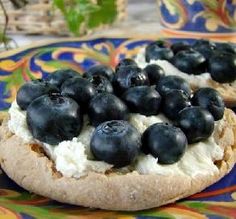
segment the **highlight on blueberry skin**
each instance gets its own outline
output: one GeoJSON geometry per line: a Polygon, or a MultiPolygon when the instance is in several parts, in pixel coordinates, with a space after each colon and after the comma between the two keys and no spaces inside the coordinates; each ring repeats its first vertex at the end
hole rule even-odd
{"type": "Polygon", "coordinates": [[[92,83],[95,89],[96,93],[101,93],[105,92],[108,93],[113,93],[113,88],[111,82],[105,77],[101,75],[94,75],[90,77],[89,76],[88,81],[92,83]]]}
{"type": "Polygon", "coordinates": [[[88,105],[93,96],[95,95],[96,91],[92,83],[90,82],[86,79],[78,77],[74,77],[74,78],[69,79],[64,82],[61,87],[61,93],[63,96],[67,96],[73,98],[80,106],[83,111],[87,110],[88,105]]]}
{"type": "Polygon", "coordinates": [[[129,58],[124,58],[126,59],[119,60],[121,61],[117,64],[115,69],[116,71],[117,72],[120,68],[128,66],[137,66],[137,64],[134,60],[129,58]]]}
{"type": "Polygon", "coordinates": [[[123,95],[122,98],[129,108],[131,112],[138,113],[148,116],[152,115],[156,115],[159,113],[160,109],[161,101],[161,97],[159,93],[153,88],[148,86],[136,86],[138,87],[133,87],[128,89],[123,95]]]}
{"type": "Polygon", "coordinates": [[[86,78],[89,78],[96,75],[100,75],[107,78],[110,81],[112,81],[114,74],[114,72],[112,68],[106,65],[101,65],[102,64],[98,65],[95,65],[88,69],[89,70],[85,72],[83,76],[86,78]]]}
{"type": "Polygon", "coordinates": [[[143,134],[142,139],[142,151],[147,154],[151,154],[153,157],[158,158],[158,163],[163,164],[172,164],[180,160],[181,158],[184,154],[187,148],[187,139],[185,135],[181,130],[181,129],[169,124],[163,123],[158,123],[154,124],[148,128],[146,130],[143,134]]]}
{"type": "Polygon", "coordinates": [[[170,47],[174,54],[176,54],[181,51],[188,50],[192,49],[191,48],[191,46],[186,42],[176,42],[178,43],[174,43],[170,46],[172,47],[170,47]]]}
{"type": "Polygon", "coordinates": [[[122,95],[125,91],[131,87],[146,85],[149,85],[149,81],[148,77],[144,71],[140,68],[136,66],[132,65],[130,65],[128,66],[120,67],[118,71],[115,74],[113,80],[113,86],[114,90],[117,95],[122,95]]]}
{"type": "Polygon", "coordinates": [[[164,42],[160,41],[155,41],[157,42],[153,42],[148,45],[145,50],[145,58],[148,63],[152,60],[170,60],[172,59],[174,55],[171,49],[166,46],[164,42]]]}
{"type": "Polygon", "coordinates": [[[91,151],[96,159],[107,162],[108,163],[114,165],[114,167],[119,168],[126,166],[130,164],[134,161],[138,154],[141,146],[141,136],[137,130],[126,121],[118,120],[114,120],[112,121],[108,121],[101,124],[96,128],[91,139],[90,145],[91,151]]]}
{"type": "Polygon", "coordinates": [[[72,69],[61,69],[57,70],[49,75],[46,79],[47,82],[51,84],[58,87],[59,89],[63,83],[67,80],[74,77],[82,77],[80,73],[77,72],[72,69]]]}
{"type": "Polygon", "coordinates": [[[187,73],[188,74],[200,74],[204,72],[206,72],[207,65],[206,60],[202,54],[197,51],[190,49],[192,50],[184,50],[177,53],[172,60],[172,64],[177,68],[183,72],[187,73]]]}
{"type": "Polygon", "coordinates": [[[123,101],[114,95],[109,93],[101,93],[94,96],[94,97],[90,102],[88,109],[88,114],[90,121],[93,126],[97,126],[101,123],[111,120],[127,120],[129,115],[128,107],[126,105],[123,101]]]}
{"type": "Polygon", "coordinates": [[[206,140],[208,138],[211,136],[214,130],[214,119],[211,113],[205,109],[199,106],[191,106],[193,107],[188,107],[179,112],[179,115],[177,123],[178,125],[182,130],[185,134],[188,140],[188,143],[194,143],[206,140]]]}
{"type": "Polygon", "coordinates": [[[165,75],[165,72],[163,68],[158,65],[154,64],[151,64],[147,65],[144,69],[144,71],[147,75],[151,86],[152,85],[156,85],[159,81],[161,77],[165,75]]]}
{"type": "Polygon", "coordinates": [[[34,138],[45,143],[52,145],[56,145],[65,140],[72,140],[73,137],[77,137],[80,133],[81,129],[83,125],[83,118],[80,111],[80,106],[72,99],[68,97],[64,97],[59,94],[50,94],[41,96],[33,101],[29,106],[27,110],[26,118],[28,127],[32,134],[34,138]]]}
{"type": "Polygon", "coordinates": [[[192,47],[193,47],[193,49],[197,51],[203,55],[206,59],[209,59],[212,55],[213,54],[215,49],[217,48],[215,43],[212,42],[208,40],[202,40],[204,39],[200,40],[195,41],[195,42],[192,47]]]}
{"type": "Polygon", "coordinates": [[[178,113],[183,109],[187,107],[191,106],[190,98],[184,91],[180,90],[174,90],[176,89],[172,90],[171,90],[164,95],[162,99],[162,111],[166,117],[172,120],[176,120],[178,117],[178,113]]]}
{"type": "Polygon", "coordinates": [[[43,95],[55,92],[59,92],[58,88],[53,85],[49,84],[48,82],[41,79],[36,79],[38,80],[33,80],[28,82],[21,86],[17,93],[16,100],[17,103],[22,110],[26,110],[30,103],[35,99],[43,95]]]}
{"type": "Polygon", "coordinates": [[[175,89],[184,91],[189,97],[191,94],[191,90],[190,86],[188,82],[182,78],[178,76],[172,75],[167,76],[161,77],[157,85],[156,86],[156,90],[162,95],[164,95],[171,90],[175,89]]]}
{"type": "Polygon", "coordinates": [[[224,101],[219,92],[212,88],[199,88],[194,94],[191,100],[192,104],[192,105],[199,106],[203,107],[204,108],[210,112],[214,118],[215,121],[222,119],[224,114],[225,106],[224,101]]]}

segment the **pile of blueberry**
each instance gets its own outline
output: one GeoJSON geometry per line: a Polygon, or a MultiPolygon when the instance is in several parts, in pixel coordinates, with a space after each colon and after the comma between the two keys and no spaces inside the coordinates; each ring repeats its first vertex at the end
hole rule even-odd
{"type": "Polygon", "coordinates": [[[214,120],[222,119],[224,111],[224,103],[218,92],[210,88],[201,88],[192,95],[189,83],[177,76],[165,76],[164,70],[160,66],[153,64],[149,65],[144,69],[139,68],[133,59],[124,59],[116,66],[115,73],[110,67],[102,65],[93,66],[82,76],[73,70],[67,69],[59,70],[50,75],[44,80],[36,80],[26,83],[19,89],[16,100],[20,108],[26,111],[28,127],[34,138],[52,145],[56,145],[64,140],[69,140],[79,135],[83,125],[83,116],[87,114],[91,125],[96,127],[90,142],[91,151],[97,160],[102,160],[117,167],[123,167],[132,163],[140,151],[158,157],[158,163],[169,164],[176,162],[183,156],[188,144],[205,140],[212,134],[214,127],[214,120]],[[151,126],[141,135],[134,126],[128,123],[131,112],[147,116],[156,115],[161,112],[172,121],[173,125],[165,123],[157,123],[151,126]]]}
{"type": "Polygon", "coordinates": [[[215,43],[205,40],[197,40],[192,46],[184,42],[175,43],[170,46],[166,45],[166,43],[162,41],[158,41],[151,43],[146,47],[145,56],[147,62],[150,62],[150,60],[168,60],[181,71],[188,74],[199,74],[207,72],[211,74],[212,79],[220,83],[231,83],[236,80],[236,46],[229,43],[215,43]]]}

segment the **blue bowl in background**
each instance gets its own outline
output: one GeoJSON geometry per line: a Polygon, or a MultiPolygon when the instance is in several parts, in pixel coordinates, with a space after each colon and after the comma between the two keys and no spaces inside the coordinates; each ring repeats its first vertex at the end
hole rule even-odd
{"type": "Polygon", "coordinates": [[[171,30],[195,32],[201,33],[222,34],[229,34],[236,33],[236,0],[157,0],[159,7],[159,11],[161,19],[163,26],[171,30]]]}

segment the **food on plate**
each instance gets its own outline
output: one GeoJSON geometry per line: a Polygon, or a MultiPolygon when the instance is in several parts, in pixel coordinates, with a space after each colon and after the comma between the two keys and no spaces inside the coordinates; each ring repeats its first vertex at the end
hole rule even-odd
{"type": "Polygon", "coordinates": [[[156,65],[165,70],[162,74],[166,76],[172,76],[170,75],[178,76],[186,80],[190,84],[192,89],[195,90],[199,88],[210,87],[216,89],[222,96],[227,106],[231,108],[236,107],[236,46],[230,43],[216,43],[206,40],[197,40],[190,44],[184,41],[177,42],[170,45],[166,42],[155,41],[146,46],[146,48],[142,48],[136,58],[136,62],[139,63],[139,67],[146,69],[150,68],[149,66],[156,65]],[[171,50],[174,55],[165,56],[159,54],[171,54],[171,50]]]}
{"type": "MultiPolygon", "coordinates": [[[[0,160],[2,168],[10,178],[27,190],[61,202],[89,207],[114,210],[125,210],[129,211],[147,209],[167,204],[201,191],[219,180],[231,170],[236,160],[236,116],[230,109],[226,108],[220,93],[212,88],[200,88],[192,90],[188,82],[179,76],[163,74],[169,70],[166,66],[159,67],[154,64],[143,69],[142,64],[130,59],[120,60],[115,71],[103,65],[92,66],[83,77],[69,69],[58,70],[45,79],[28,82],[19,89],[16,100],[12,104],[9,110],[9,116],[3,122],[0,128],[0,160]]],[[[172,56],[169,49],[165,50],[160,42],[153,49],[151,54],[166,57],[172,56]]],[[[186,45],[181,45],[176,49],[180,50],[186,45]]]]}

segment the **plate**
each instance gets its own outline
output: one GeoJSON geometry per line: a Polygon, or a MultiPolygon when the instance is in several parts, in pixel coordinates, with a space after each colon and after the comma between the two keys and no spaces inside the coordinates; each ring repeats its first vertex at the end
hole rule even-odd
{"type": "MultiPolygon", "coordinates": [[[[80,218],[84,219],[91,218],[105,219],[109,218],[116,219],[120,218],[124,219],[171,218],[236,218],[236,166],[231,173],[215,184],[200,193],[191,196],[176,203],[161,207],[149,210],[134,212],[121,212],[107,211],[94,209],[62,204],[34,194],[29,193],[18,186],[5,175],[4,173],[0,174],[0,218],[22,218],[26,219],[37,218],[48,218],[67,219],[80,218]]],[[[0,112],[5,113],[14,99],[18,88],[26,81],[38,78],[45,77],[57,69],[68,67],[80,72],[84,72],[91,66],[98,63],[114,66],[118,63],[119,59],[126,57],[134,57],[141,48],[151,41],[146,39],[110,38],[98,38],[87,40],[63,40],[55,42],[41,44],[40,46],[36,46],[0,54],[0,112]]],[[[178,39],[169,38],[168,41],[173,42],[182,40],[178,39]]],[[[184,39],[188,41],[192,41],[192,39],[184,39]]]]}

